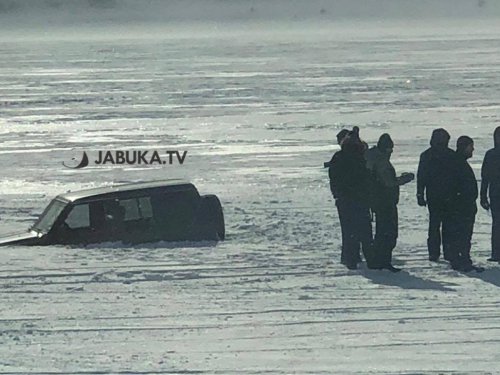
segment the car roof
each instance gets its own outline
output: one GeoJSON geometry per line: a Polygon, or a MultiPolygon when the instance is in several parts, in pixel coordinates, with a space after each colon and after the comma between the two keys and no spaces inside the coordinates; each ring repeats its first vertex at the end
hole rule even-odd
{"type": "Polygon", "coordinates": [[[56,199],[68,202],[83,201],[99,199],[109,195],[110,197],[115,195],[120,196],[120,193],[128,192],[138,190],[153,189],[157,189],[173,191],[186,190],[196,190],[193,184],[179,179],[172,179],[168,180],[164,180],[144,182],[139,182],[117,185],[113,185],[70,192],[58,195],[56,199]]]}

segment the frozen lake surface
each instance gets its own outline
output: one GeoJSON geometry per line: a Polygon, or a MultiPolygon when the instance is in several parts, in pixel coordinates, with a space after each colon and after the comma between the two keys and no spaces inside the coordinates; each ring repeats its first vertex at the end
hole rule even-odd
{"type": "Polygon", "coordinates": [[[500,268],[487,264],[491,217],[482,210],[477,216],[472,254],[477,263],[489,267],[483,274],[459,274],[445,263],[431,264],[427,261],[426,237],[427,211],[416,205],[414,182],[401,188],[400,235],[394,254],[395,264],[405,270],[399,274],[361,269],[350,272],[340,265],[340,229],[323,164],[335,150],[335,134],[343,127],[359,126],[363,138],[372,146],[383,132],[389,132],[397,144],[392,159],[398,172],[416,172],[419,154],[427,148],[432,129],[444,126],[452,135],[452,144],[464,133],[474,138],[476,151],[471,162],[478,176],[483,155],[492,145],[492,132],[500,123],[499,32],[495,24],[463,22],[465,26],[444,23],[409,25],[307,23],[228,25],[175,25],[139,33],[107,34],[105,28],[75,36],[76,32],[0,40],[0,229],[3,233],[28,227],[53,197],[64,191],[122,182],[178,178],[193,181],[201,192],[220,196],[226,217],[227,240],[223,243],[153,244],[128,248],[116,243],[81,248],[53,247],[7,247],[0,250],[0,372],[10,374],[152,373],[165,374],[379,374],[487,374],[500,372],[500,268]],[[62,166],[86,152],[95,155],[98,150],[188,150],[186,163],[160,166],[91,166],[77,171],[62,166]]]}

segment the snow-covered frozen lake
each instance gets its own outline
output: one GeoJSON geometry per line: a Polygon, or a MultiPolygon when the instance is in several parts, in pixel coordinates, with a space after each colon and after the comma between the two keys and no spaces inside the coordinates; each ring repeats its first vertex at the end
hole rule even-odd
{"type": "Polygon", "coordinates": [[[53,197],[62,192],[113,183],[181,177],[194,182],[201,193],[215,193],[221,198],[226,218],[227,241],[219,244],[152,244],[130,248],[114,243],[85,248],[47,247],[0,247],[0,372],[11,374],[151,373],[164,374],[423,374],[487,374],[500,372],[500,267],[487,263],[491,217],[482,210],[477,217],[472,254],[476,262],[489,268],[482,274],[459,274],[445,263],[431,264],[427,261],[426,239],[427,211],[416,206],[414,182],[403,187],[400,207],[400,237],[394,253],[395,264],[405,269],[400,274],[362,269],[353,272],[340,265],[340,230],[323,163],[336,151],[335,135],[342,127],[360,126],[362,137],[372,146],[382,133],[389,132],[397,144],[392,159],[398,172],[416,172],[419,154],[427,147],[432,129],[444,126],[452,135],[452,144],[463,133],[475,139],[476,152],[471,162],[478,173],[484,153],[492,146],[492,132],[500,123],[500,42],[500,31],[494,22],[462,24],[332,24],[326,23],[173,25],[139,32],[108,34],[104,28],[91,33],[40,35],[24,38],[0,37],[0,232],[26,229],[53,197]],[[92,166],[76,171],[62,166],[87,150],[188,150],[184,165],[146,166],[92,166]]]}

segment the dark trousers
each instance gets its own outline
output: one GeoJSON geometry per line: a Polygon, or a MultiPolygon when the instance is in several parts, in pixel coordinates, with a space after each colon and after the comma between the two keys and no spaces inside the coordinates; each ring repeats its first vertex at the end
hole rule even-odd
{"type": "Polygon", "coordinates": [[[360,242],[365,259],[369,265],[372,259],[372,235],[371,216],[368,207],[357,201],[338,199],[336,203],[338,210],[342,231],[342,250],[341,259],[344,264],[349,265],[355,265],[360,261],[359,246],[360,242]]]}
{"type": "Polygon", "coordinates": [[[500,260],[500,207],[494,206],[493,207],[493,203],[491,208],[492,220],[492,226],[491,247],[492,249],[491,258],[498,260],[500,260]]]}
{"type": "Polygon", "coordinates": [[[392,252],[396,245],[398,234],[398,215],[397,206],[393,206],[381,207],[375,211],[376,223],[376,228],[374,242],[374,258],[373,265],[377,267],[384,267],[392,264],[392,252]]]}
{"type": "Polygon", "coordinates": [[[471,246],[471,242],[475,220],[475,215],[462,214],[464,212],[460,212],[452,216],[452,219],[450,227],[450,247],[449,252],[450,262],[453,268],[457,268],[463,266],[471,265],[472,263],[470,255],[471,246]]]}
{"type": "MultiPolygon", "coordinates": [[[[347,244],[349,243],[349,239],[347,239],[348,234],[348,230],[346,230],[346,226],[344,220],[340,219],[341,233],[342,237],[341,254],[341,264],[349,264],[349,262],[346,258],[346,255],[349,250],[346,249],[347,244]]],[[[349,245],[354,247],[350,251],[354,252],[356,259],[356,263],[361,263],[360,249],[361,251],[361,244],[358,240],[355,245],[349,245]]],[[[337,204],[338,213],[340,218],[344,216],[340,209],[339,209],[337,204]]]]}
{"type": "Polygon", "coordinates": [[[429,215],[429,221],[428,238],[427,242],[428,246],[429,258],[439,258],[441,245],[443,245],[443,254],[445,259],[450,259],[449,254],[450,243],[449,232],[451,220],[451,216],[446,205],[433,203],[434,204],[428,203],[429,215]]]}

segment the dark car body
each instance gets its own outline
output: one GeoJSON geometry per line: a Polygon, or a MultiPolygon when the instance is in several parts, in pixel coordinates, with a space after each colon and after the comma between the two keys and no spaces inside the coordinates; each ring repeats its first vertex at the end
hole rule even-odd
{"type": "Polygon", "coordinates": [[[0,237],[0,246],[9,245],[89,244],[94,243],[120,241],[127,244],[161,241],[178,241],[223,240],[225,236],[224,217],[219,199],[214,195],[201,196],[193,184],[177,180],[169,180],[127,184],[77,191],[59,195],[53,199],[33,226],[26,232],[0,237]]]}

